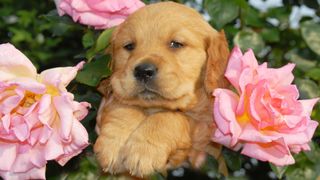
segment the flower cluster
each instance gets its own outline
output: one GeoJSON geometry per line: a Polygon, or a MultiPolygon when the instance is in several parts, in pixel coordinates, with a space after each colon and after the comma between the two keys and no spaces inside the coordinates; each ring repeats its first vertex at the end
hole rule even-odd
{"type": "Polygon", "coordinates": [[[235,89],[236,93],[230,90],[224,89],[216,89],[214,92],[215,99],[214,106],[214,118],[217,129],[213,136],[213,141],[235,150],[242,148],[242,154],[264,161],[268,161],[276,165],[281,166],[295,163],[294,159],[291,154],[306,150],[310,150],[308,143],[311,139],[319,123],[310,119],[310,115],[313,107],[319,99],[298,100],[299,94],[296,85],[291,84],[294,78],[292,71],[295,64],[289,64],[278,69],[268,68],[266,63],[259,65],[251,49],[243,55],[239,48],[235,47],[231,53],[228,66],[226,70],[225,75],[235,89]]]}
{"type": "Polygon", "coordinates": [[[56,160],[60,165],[64,165],[69,159],[78,154],[88,145],[88,135],[86,130],[79,121],[87,115],[90,105],[86,102],[78,102],[74,101],[73,94],[69,93],[66,88],[70,81],[75,78],[78,70],[83,66],[83,61],[74,67],[55,68],[46,70],[37,75],[36,69],[26,56],[10,44],[1,44],[0,47],[0,157],[1,161],[0,166],[0,176],[5,179],[45,179],[45,168],[48,160],[56,160]]]}

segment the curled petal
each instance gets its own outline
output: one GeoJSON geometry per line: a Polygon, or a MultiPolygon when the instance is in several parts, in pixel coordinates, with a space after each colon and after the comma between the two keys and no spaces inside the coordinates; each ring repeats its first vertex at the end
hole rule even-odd
{"type": "Polygon", "coordinates": [[[6,81],[11,80],[17,77],[24,77],[35,78],[37,74],[36,69],[33,65],[28,58],[12,45],[9,43],[5,43],[7,44],[0,44],[0,81],[6,81]]]}
{"type": "Polygon", "coordinates": [[[70,143],[66,144],[64,144],[64,154],[55,159],[59,164],[63,166],[70,159],[75,156],[79,154],[83,149],[89,145],[88,140],[88,134],[86,130],[82,125],[80,122],[76,121],[73,124],[71,135],[72,140],[70,143]]]}
{"type": "Polygon", "coordinates": [[[315,99],[301,100],[299,101],[301,104],[303,108],[303,115],[306,116],[310,116],[313,108],[315,104],[319,101],[319,98],[313,98],[315,99]]]}
{"type": "Polygon", "coordinates": [[[62,96],[55,96],[53,100],[55,108],[60,118],[60,135],[63,139],[68,140],[70,136],[72,125],[72,124],[74,121],[74,117],[73,113],[72,104],[69,99],[66,95],[62,96]]]}
{"type": "Polygon", "coordinates": [[[294,115],[287,115],[283,116],[283,118],[286,124],[289,128],[293,128],[297,126],[305,117],[298,116],[294,115]]]}
{"type": "MultiPolygon", "coordinates": [[[[126,12],[129,8],[137,5],[133,2],[135,1],[121,0],[115,0],[101,1],[97,3],[97,1],[95,0],[87,0],[88,5],[93,9],[100,11],[102,11],[114,13],[118,11],[123,14],[130,14],[126,12]]],[[[141,7],[145,5],[142,2],[138,1],[140,6],[141,7]]]]}
{"type": "Polygon", "coordinates": [[[40,121],[42,123],[48,126],[50,125],[50,121],[54,115],[53,109],[52,106],[52,99],[51,95],[47,94],[46,94],[42,96],[39,103],[38,117],[38,118],[40,121]]]}
{"type": "Polygon", "coordinates": [[[0,112],[4,114],[8,114],[11,113],[12,110],[18,106],[20,102],[20,101],[24,98],[18,95],[13,95],[15,96],[11,96],[2,101],[0,101],[0,112]]]}
{"type": "Polygon", "coordinates": [[[233,91],[221,89],[216,89],[214,92],[215,99],[214,106],[214,119],[215,121],[217,126],[222,133],[226,135],[231,135],[232,138],[230,146],[234,146],[237,142],[237,140],[241,132],[241,130],[240,126],[237,121],[235,115],[235,111],[238,99],[237,95],[232,92],[233,91]]]}
{"type": "Polygon", "coordinates": [[[254,53],[252,49],[247,49],[249,50],[245,52],[243,56],[242,58],[241,56],[242,65],[243,69],[245,67],[249,67],[251,69],[256,69],[258,66],[258,62],[256,58],[255,57],[254,53]]]}
{"type": "Polygon", "coordinates": [[[228,134],[227,135],[223,133],[218,129],[216,129],[213,135],[212,140],[217,143],[221,144],[229,148],[231,147],[231,136],[232,135],[228,134]]]}
{"type": "Polygon", "coordinates": [[[277,138],[283,137],[287,145],[302,145],[308,143],[311,139],[318,125],[318,122],[311,120],[310,119],[308,123],[305,127],[303,131],[295,131],[295,129],[293,129],[286,131],[283,130],[283,132],[271,131],[267,134],[270,136],[272,136],[275,138],[279,137],[277,138]]]}
{"type": "Polygon", "coordinates": [[[248,143],[244,144],[244,147],[240,153],[257,159],[263,161],[268,161],[278,166],[282,166],[292,164],[295,162],[288,148],[283,139],[279,139],[268,143],[263,144],[253,143],[248,143]]]}
{"type": "Polygon", "coordinates": [[[48,140],[45,145],[45,159],[47,160],[51,160],[55,159],[63,154],[64,154],[64,152],[63,148],[62,143],[56,132],[54,132],[50,138],[48,140]]]}
{"type": "Polygon", "coordinates": [[[13,132],[18,139],[22,142],[26,140],[29,136],[30,135],[30,131],[26,123],[24,123],[19,125],[18,125],[13,128],[13,132]]]}
{"type": "Polygon", "coordinates": [[[9,82],[10,85],[14,85],[19,86],[19,89],[26,90],[36,94],[43,94],[46,90],[46,86],[43,84],[36,81],[36,79],[27,78],[21,77],[22,78],[17,78],[9,82]]]}
{"type": "Polygon", "coordinates": [[[88,108],[91,108],[91,104],[90,104],[86,102],[79,102],[81,103],[74,101],[73,100],[72,104],[74,112],[74,115],[77,120],[81,120],[85,117],[87,116],[88,112],[88,108]]]}
{"type": "Polygon", "coordinates": [[[239,138],[241,140],[246,142],[257,143],[267,143],[271,142],[275,139],[277,139],[277,136],[276,138],[271,136],[267,136],[262,133],[264,132],[262,132],[257,129],[251,124],[247,124],[244,128],[243,126],[242,132],[239,138]]]}
{"type": "Polygon", "coordinates": [[[0,164],[0,173],[1,175],[1,171],[9,171],[11,168],[17,156],[17,145],[12,143],[8,143],[0,142],[0,159],[2,159],[2,160],[0,164]]]}
{"type": "Polygon", "coordinates": [[[243,68],[241,58],[243,55],[240,48],[237,46],[235,46],[230,54],[230,55],[227,67],[225,74],[226,77],[235,88],[239,91],[239,79],[241,72],[242,74],[243,68]]]}
{"type": "Polygon", "coordinates": [[[43,145],[37,145],[35,149],[34,147],[30,152],[30,160],[34,166],[35,165],[37,168],[41,168],[45,166],[47,162],[45,158],[45,150],[43,145]]]}
{"type": "Polygon", "coordinates": [[[292,71],[294,69],[295,65],[290,63],[282,67],[277,69],[272,68],[268,68],[265,66],[260,65],[256,72],[258,73],[257,78],[259,80],[263,80],[263,79],[267,80],[270,85],[274,88],[277,88],[282,86],[286,86],[291,84],[294,78],[292,71]],[[272,74],[272,76],[269,75],[272,74]]]}
{"type": "Polygon", "coordinates": [[[81,61],[77,66],[73,67],[64,67],[54,68],[43,71],[40,75],[40,78],[41,76],[43,82],[47,84],[50,84],[55,87],[59,87],[61,83],[61,86],[66,87],[75,77],[78,71],[79,70],[83,67],[84,61],[81,61]]]}
{"type": "Polygon", "coordinates": [[[7,114],[2,117],[0,122],[2,122],[3,127],[7,134],[8,132],[9,134],[9,128],[11,123],[10,122],[11,118],[9,114],[7,114]]]}
{"type": "Polygon", "coordinates": [[[33,168],[25,172],[7,172],[9,171],[1,172],[0,170],[0,174],[4,179],[13,180],[31,179],[45,179],[45,173],[46,167],[44,166],[40,168],[33,168]]]}
{"type": "Polygon", "coordinates": [[[70,14],[72,12],[72,8],[70,4],[66,2],[65,2],[62,0],[54,0],[55,2],[56,8],[57,6],[58,14],[61,16],[67,13],[70,14]]]}
{"type": "Polygon", "coordinates": [[[19,144],[17,151],[17,155],[15,161],[10,170],[10,171],[15,173],[24,172],[31,170],[33,167],[34,169],[34,165],[30,160],[30,153],[32,149],[32,148],[30,145],[26,144],[23,145],[19,144]]]}

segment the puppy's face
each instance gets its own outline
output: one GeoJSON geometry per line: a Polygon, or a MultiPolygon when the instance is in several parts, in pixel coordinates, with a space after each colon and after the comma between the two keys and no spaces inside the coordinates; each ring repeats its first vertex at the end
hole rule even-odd
{"type": "Polygon", "coordinates": [[[201,88],[206,75],[205,71],[209,56],[207,52],[215,36],[221,35],[209,26],[198,13],[191,9],[181,5],[173,3],[159,3],[153,5],[147,6],[132,15],[121,25],[114,31],[112,43],[113,73],[111,79],[111,83],[114,94],[121,101],[128,104],[146,107],[163,107],[173,109],[181,108],[182,109],[190,108],[197,102],[197,89],[201,88]]]}

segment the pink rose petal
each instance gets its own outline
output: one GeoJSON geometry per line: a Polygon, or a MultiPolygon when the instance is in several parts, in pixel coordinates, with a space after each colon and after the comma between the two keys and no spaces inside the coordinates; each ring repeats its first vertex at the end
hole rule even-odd
{"type": "Polygon", "coordinates": [[[54,97],[53,101],[56,109],[60,118],[60,122],[61,126],[60,131],[60,136],[64,139],[66,140],[69,139],[74,119],[72,105],[69,100],[67,96],[56,96],[58,97],[54,97]]]}
{"type": "Polygon", "coordinates": [[[37,74],[35,68],[28,58],[18,50],[12,45],[8,43],[4,44],[0,44],[0,81],[4,81],[11,80],[17,77],[24,77],[35,78],[36,74],[37,74]]]}
{"type": "Polygon", "coordinates": [[[74,21],[83,24],[95,27],[97,29],[101,29],[110,28],[118,25],[124,21],[127,17],[138,9],[144,6],[144,2],[137,0],[103,0],[105,1],[97,0],[55,0],[56,5],[59,13],[59,15],[67,14],[71,16],[74,21]]]}
{"type": "Polygon", "coordinates": [[[278,166],[282,166],[286,165],[293,164],[295,161],[290,153],[289,149],[288,149],[286,144],[285,144],[283,139],[279,139],[277,140],[266,144],[246,143],[243,148],[241,152],[241,154],[243,154],[257,159],[263,161],[268,161],[278,166]]]}
{"type": "Polygon", "coordinates": [[[66,87],[75,77],[78,71],[78,70],[82,69],[84,62],[85,61],[81,61],[77,66],[73,67],[66,67],[54,68],[43,71],[40,75],[41,78],[43,79],[44,83],[53,85],[55,87],[60,87],[61,84],[64,87],[66,87]]]}
{"type": "Polygon", "coordinates": [[[3,171],[9,171],[11,168],[17,156],[17,145],[12,143],[4,143],[0,142],[0,159],[2,159],[2,160],[0,164],[0,172],[3,171]]]}

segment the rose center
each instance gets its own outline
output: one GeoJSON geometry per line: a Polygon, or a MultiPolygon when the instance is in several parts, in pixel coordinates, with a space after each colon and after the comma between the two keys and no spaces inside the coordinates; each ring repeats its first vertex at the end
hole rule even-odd
{"type": "MultiPolygon", "coordinates": [[[[43,94],[36,94],[32,92],[28,91],[26,91],[23,99],[20,103],[19,105],[22,107],[23,107],[27,108],[31,106],[36,102],[40,100],[43,95],[43,94]]],[[[47,86],[46,87],[46,92],[44,94],[50,94],[52,97],[60,95],[58,89],[53,86],[49,85],[47,86]]]]}
{"type": "Polygon", "coordinates": [[[237,116],[236,115],[237,122],[238,120],[239,124],[243,125],[248,123],[250,121],[250,117],[246,111],[241,115],[237,116]]]}

